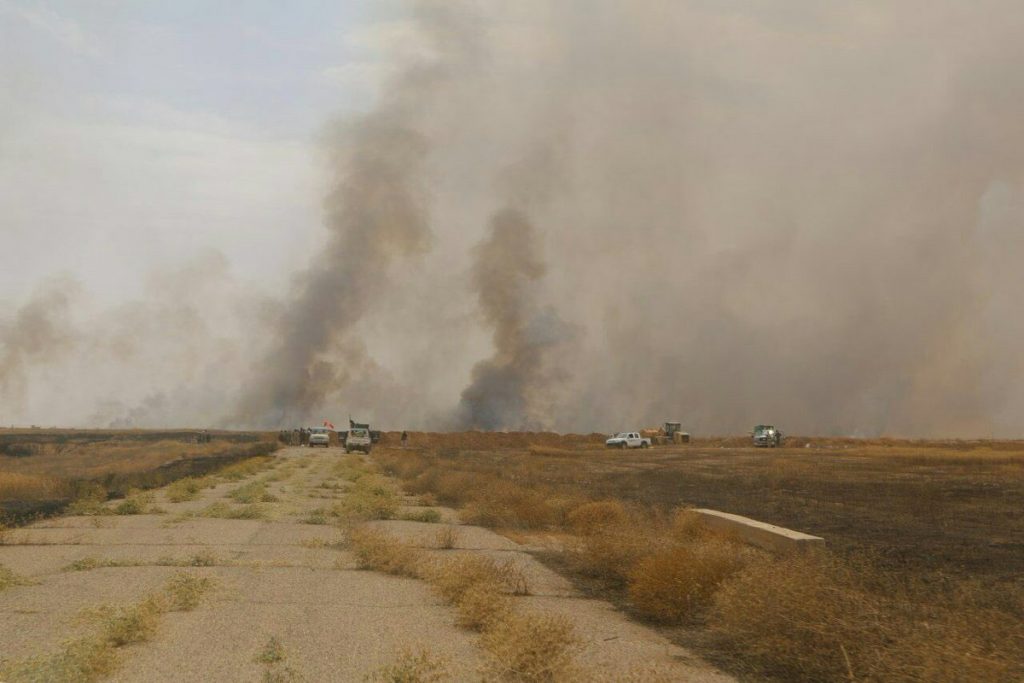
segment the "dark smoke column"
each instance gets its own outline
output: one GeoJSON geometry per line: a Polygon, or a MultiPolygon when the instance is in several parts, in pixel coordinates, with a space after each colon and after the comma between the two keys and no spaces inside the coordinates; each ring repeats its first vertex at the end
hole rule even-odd
{"type": "Polygon", "coordinates": [[[570,336],[569,327],[550,309],[539,309],[535,302],[535,284],[545,273],[534,228],[525,214],[516,209],[503,209],[492,218],[490,236],[476,248],[473,280],[483,317],[493,329],[495,355],[473,367],[471,384],[463,391],[457,418],[463,428],[490,429],[532,429],[546,427],[547,420],[537,411],[538,401],[557,378],[546,365],[549,352],[570,336]]]}
{"type": "Polygon", "coordinates": [[[417,26],[434,49],[435,56],[428,61],[409,65],[385,87],[377,109],[343,129],[334,165],[338,175],[335,188],[326,200],[328,245],[299,278],[275,334],[278,339],[270,355],[256,368],[233,423],[273,427],[308,419],[330,393],[344,387],[351,367],[366,361],[358,351],[338,351],[339,345],[370,308],[373,292],[386,285],[387,270],[394,260],[427,250],[431,240],[422,171],[429,147],[420,123],[438,87],[451,76],[452,65],[464,63],[470,42],[459,20],[457,3],[422,3],[416,5],[417,26]]]}

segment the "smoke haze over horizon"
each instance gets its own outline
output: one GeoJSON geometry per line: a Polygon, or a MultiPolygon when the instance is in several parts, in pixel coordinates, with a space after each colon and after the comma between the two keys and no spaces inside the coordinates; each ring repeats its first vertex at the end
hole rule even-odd
{"type": "MultiPolygon", "coordinates": [[[[110,175],[112,205],[138,241],[105,243],[99,208],[74,194],[77,183],[46,179],[67,161],[29,134],[29,117],[12,116],[0,144],[0,214],[10,221],[0,237],[16,246],[46,232],[63,211],[90,218],[63,230],[80,238],[96,271],[110,266],[113,294],[95,295],[88,274],[5,261],[20,283],[0,292],[0,423],[118,426],[289,427],[351,416],[388,428],[612,431],[679,419],[691,433],[738,433],[764,421],[803,434],[1011,437],[1024,435],[1024,358],[1018,348],[1024,321],[1018,297],[1024,281],[1024,48],[1024,8],[1007,0],[838,4],[637,0],[532,0],[504,3],[422,1],[396,4],[357,33],[380,53],[379,61],[357,71],[368,96],[358,112],[324,108],[314,147],[181,135],[155,143],[181,152],[154,158],[212,157],[194,183],[110,175]],[[140,257],[146,231],[203,204],[216,189],[209,212],[187,217],[216,224],[234,212],[256,222],[205,236],[202,226],[166,255],[140,257]],[[306,172],[273,165],[302,151],[322,166],[303,188],[322,198],[321,221],[289,185],[306,172]],[[118,278],[127,261],[144,272],[140,284],[118,278]],[[157,185],[182,200],[147,201],[157,185]]],[[[0,103],[28,107],[22,86],[5,88],[0,103]]],[[[16,22],[15,4],[0,4],[0,22],[16,22]]]]}

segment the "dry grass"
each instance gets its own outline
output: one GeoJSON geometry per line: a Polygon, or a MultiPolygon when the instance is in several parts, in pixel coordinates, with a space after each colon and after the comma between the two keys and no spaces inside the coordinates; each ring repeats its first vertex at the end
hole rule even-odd
{"type": "Polygon", "coordinates": [[[671,623],[694,620],[715,637],[678,635],[681,644],[702,649],[732,670],[774,680],[1024,681],[1024,589],[1019,582],[1023,528],[1016,504],[1024,493],[1024,448],[1019,445],[870,443],[848,440],[834,444],[817,441],[808,449],[762,452],[724,448],[707,454],[688,447],[686,460],[666,460],[657,450],[624,463],[619,454],[563,448],[533,448],[529,452],[379,451],[375,457],[413,493],[461,508],[463,519],[497,528],[570,532],[566,554],[551,559],[590,590],[630,607],[637,616],[671,623]],[[837,554],[777,559],[734,545],[729,539],[708,532],[696,516],[684,510],[671,516],[664,511],[686,503],[723,509],[825,535],[837,554]]]}
{"type": "Polygon", "coordinates": [[[253,475],[272,467],[276,462],[270,457],[261,456],[250,458],[227,466],[217,472],[216,476],[227,481],[237,481],[253,475]]]}
{"type": "Polygon", "coordinates": [[[601,532],[608,528],[621,527],[630,521],[629,513],[621,501],[613,500],[603,500],[583,504],[569,512],[567,516],[568,526],[576,533],[580,535],[589,535],[601,532]]]}
{"type": "Polygon", "coordinates": [[[274,664],[285,660],[285,651],[283,645],[276,636],[272,636],[267,643],[254,658],[257,663],[266,664],[274,664]]]}
{"type": "Polygon", "coordinates": [[[203,517],[242,520],[268,519],[269,515],[266,509],[262,505],[256,504],[252,504],[237,506],[232,506],[224,502],[218,501],[210,505],[198,512],[198,516],[203,517]]]}
{"type": "Polygon", "coordinates": [[[113,513],[117,515],[131,515],[154,514],[164,512],[153,505],[154,497],[152,493],[132,489],[129,493],[123,500],[113,507],[113,513]]]}
{"type": "Polygon", "coordinates": [[[218,564],[217,558],[210,551],[203,551],[184,558],[162,557],[153,562],[148,562],[140,560],[86,557],[72,562],[61,569],[65,572],[80,571],[88,571],[101,568],[146,566],[150,565],[157,566],[182,567],[203,567],[214,566],[218,564]]]}
{"type": "Polygon", "coordinates": [[[410,521],[435,524],[441,522],[441,516],[438,511],[430,509],[423,509],[425,510],[409,511],[399,514],[397,518],[404,521],[410,521]]]}
{"type": "Polygon", "coordinates": [[[529,595],[529,587],[526,578],[512,560],[499,562],[487,556],[466,554],[457,556],[434,564],[424,573],[443,599],[454,604],[473,585],[486,585],[492,587],[498,592],[515,595],[529,595]]]}
{"type": "Polygon", "coordinates": [[[209,478],[198,479],[194,477],[186,477],[172,483],[165,489],[169,501],[173,503],[177,503],[194,500],[197,498],[201,490],[205,488],[211,487],[216,484],[209,478]]]}
{"type": "Polygon", "coordinates": [[[321,508],[308,511],[308,512],[300,518],[301,523],[313,525],[325,525],[329,523],[329,512],[321,508]]]}
{"type": "Polygon", "coordinates": [[[237,502],[247,504],[262,502],[266,503],[279,501],[279,499],[268,491],[266,482],[261,480],[255,480],[239,487],[230,492],[228,496],[237,502]]]}
{"type": "Polygon", "coordinates": [[[459,530],[453,525],[445,525],[436,532],[434,540],[434,544],[437,549],[448,550],[454,549],[458,545],[460,538],[459,530]]]}
{"type": "Polygon", "coordinates": [[[529,614],[516,614],[499,621],[482,635],[480,642],[487,655],[487,661],[483,672],[485,681],[524,683],[551,683],[579,677],[574,661],[575,650],[580,646],[571,623],[563,617],[529,614]]]}
{"type": "Polygon", "coordinates": [[[384,666],[375,672],[367,676],[365,680],[370,683],[440,683],[451,680],[447,667],[447,661],[425,650],[414,651],[406,650],[399,653],[393,663],[384,666]]]}
{"type": "Polygon", "coordinates": [[[399,500],[393,485],[382,477],[371,474],[364,474],[355,481],[353,486],[346,496],[332,507],[331,513],[335,516],[347,521],[364,521],[390,519],[394,518],[399,508],[399,500]]]}
{"type": "Polygon", "coordinates": [[[937,608],[920,604],[920,594],[911,586],[892,584],[892,578],[877,573],[870,567],[853,565],[828,553],[808,553],[781,559],[763,558],[727,580],[715,596],[710,619],[712,630],[724,651],[740,654],[752,671],[794,681],[840,680],[875,681],[1019,681],[1024,679],[1024,668],[1018,655],[1024,651],[1024,623],[1002,610],[976,602],[980,596],[949,594],[947,604],[937,608]],[[878,590],[878,584],[888,584],[884,591],[878,590]]]}
{"type": "Polygon", "coordinates": [[[272,636],[260,651],[254,656],[254,661],[265,666],[263,678],[263,683],[297,683],[303,680],[302,676],[293,668],[286,664],[287,654],[283,644],[276,636],[272,636]]]}
{"type": "Polygon", "coordinates": [[[0,564],[0,592],[16,586],[33,585],[33,581],[14,572],[5,566],[0,564]]]}
{"type": "Polygon", "coordinates": [[[457,614],[456,622],[459,626],[475,631],[483,631],[493,629],[498,622],[506,620],[512,616],[512,604],[510,599],[502,593],[500,585],[489,583],[475,583],[470,585],[458,595],[454,602],[457,614]]]}
{"type": "Polygon", "coordinates": [[[96,634],[68,642],[59,652],[47,657],[36,657],[5,665],[0,676],[9,683],[91,683],[114,673],[120,664],[120,649],[127,645],[148,641],[155,635],[161,615],[167,612],[190,610],[197,606],[201,596],[211,585],[208,579],[200,579],[180,572],[171,579],[161,592],[152,595],[137,603],[121,607],[107,607],[94,611],[99,623],[96,634]]]}
{"type": "Polygon", "coordinates": [[[177,572],[170,580],[165,588],[164,595],[166,599],[165,611],[189,611],[197,607],[202,597],[213,585],[212,578],[200,577],[184,572],[177,572]]]}
{"type": "Polygon", "coordinates": [[[392,536],[371,527],[355,527],[349,531],[348,541],[356,557],[358,566],[363,569],[371,569],[398,576],[416,577],[420,575],[423,564],[422,556],[416,549],[400,542],[392,536]]]}
{"type": "Polygon", "coordinates": [[[111,441],[83,444],[46,444],[33,455],[19,458],[0,456],[3,470],[14,473],[41,475],[62,480],[97,480],[114,475],[153,470],[172,461],[216,457],[257,450],[266,451],[268,447],[261,444],[240,444],[227,441],[216,441],[204,444],[196,444],[167,440],[158,442],[136,441],[111,441]]]}
{"type": "MultiPolygon", "coordinates": [[[[83,443],[68,440],[59,435],[50,435],[54,442],[28,444],[32,448],[22,457],[0,456],[0,516],[19,523],[42,516],[63,512],[78,515],[129,514],[158,513],[156,508],[143,509],[131,495],[133,489],[150,489],[166,485],[184,477],[192,480],[168,490],[169,499],[174,502],[195,498],[196,487],[213,485],[210,475],[197,480],[189,475],[220,469],[231,478],[266,466],[274,460],[264,455],[278,449],[278,444],[272,442],[238,443],[223,441],[206,444],[194,444],[168,440],[158,442],[142,440],[83,443]],[[126,498],[112,510],[103,504],[110,498],[126,498]]],[[[18,451],[18,444],[0,443],[0,448],[18,451]]]]}
{"type": "Polygon", "coordinates": [[[0,501],[39,501],[65,498],[71,493],[68,483],[54,476],[4,471],[0,471],[0,501]]]}
{"type": "Polygon", "coordinates": [[[747,557],[735,544],[716,539],[708,539],[658,550],[637,562],[629,574],[628,592],[634,607],[638,613],[653,620],[666,623],[677,623],[700,616],[709,605],[715,593],[723,582],[742,568],[747,557]]]}

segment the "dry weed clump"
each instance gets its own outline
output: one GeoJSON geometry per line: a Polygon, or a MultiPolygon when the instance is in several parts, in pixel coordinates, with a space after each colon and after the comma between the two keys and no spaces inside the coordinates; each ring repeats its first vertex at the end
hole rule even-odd
{"type": "Polygon", "coordinates": [[[510,560],[499,562],[487,556],[466,554],[458,556],[433,565],[427,573],[427,577],[442,598],[453,605],[471,586],[481,584],[494,587],[496,591],[514,595],[529,595],[528,582],[519,568],[510,560]]]}
{"type": "Polygon", "coordinates": [[[217,518],[243,520],[265,519],[269,516],[266,509],[260,504],[251,504],[234,507],[221,501],[218,501],[199,511],[198,516],[210,518],[217,518]]]}
{"type": "Polygon", "coordinates": [[[636,563],[629,576],[628,592],[635,609],[644,616],[665,623],[677,623],[703,614],[721,583],[741,569],[746,558],[740,547],[723,540],[710,539],[658,550],[636,563]]]}
{"type": "Polygon", "coordinates": [[[382,531],[368,527],[357,527],[349,530],[348,541],[357,559],[358,567],[365,569],[371,569],[399,576],[416,577],[420,575],[423,563],[421,555],[418,551],[382,531]]]}
{"type": "Polygon", "coordinates": [[[76,487],[75,498],[65,511],[68,515],[92,516],[113,514],[112,510],[105,505],[107,498],[107,491],[103,486],[95,482],[80,482],[76,487]]]}
{"type": "Polygon", "coordinates": [[[254,662],[265,665],[263,683],[297,683],[303,680],[302,676],[293,668],[285,664],[287,653],[282,643],[276,636],[272,636],[254,658],[254,662]]]}
{"type": "Polygon", "coordinates": [[[430,509],[425,509],[421,510],[404,512],[398,515],[398,519],[405,521],[410,521],[435,524],[441,522],[441,516],[438,511],[430,509]]]}
{"type": "Polygon", "coordinates": [[[405,650],[398,654],[395,662],[384,666],[365,678],[368,683],[439,683],[450,680],[450,676],[446,659],[438,657],[426,650],[413,651],[405,650]]]}
{"type": "Polygon", "coordinates": [[[322,508],[317,508],[307,512],[302,518],[300,518],[301,523],[313,525],[326,525],[329,521],[328,512],[322,508]]]}
{"type": "Polygon", "coordinates": [[[480,642],[488,657],[483,672],[485,681],[517,683],[551,683],[579,677],[574,661],[574,655],[579,643],[571,623],[563,617],[532,614],[515,614],[498,622],[494,626],[483,633],[480,642]]]}
{"type": "Polygon", "coordinates": [[[616,500],[603,500],[583,504],[568,513],[567,518],[568,526],[576,533],[580,535],[588,535],[598,533],[610,527],[621,527],[628,523],[630,516],[624,504],[616,500]]]}
{"type": "Polygon", "coordinates": [[[398,511],[399,505],[399,500],[396,492],[390,483],[381,477],[369,474],[359,478],[350,491],[344,498],[334,505],[331,512],[334,516],[351,521],[364,521],[390,519],[394,518],[398,511]]]}
{"type": "Polygon", "coordinates": [[[469,498],[462,512],[462,518],[467,523],[493,528],[508,528],[539,529],[554,526],[564,515],[563,506],[545,490],[522,485],[496,477],[479,477],[461,496],[469,498]]]}
{"type": "Polygon", "coordinates": [[[16,586],[32,585],[35,582],[14,572],[4,565],[0,565],[0,592],[16,586]]]}
{"type": "Polygon", "coordinates": [[[454,549],[459,544],[460,536],[458,529],[453,525],[446,525],[439,529],[435,535],[434,545],[437,549],[448,550],[454,549]]]}
{"type": "Polygon", "coordinates": [[[178,572],[169,580],[164,592],[166,599],[165,611],[190,611],[198,606],[202,596],[214,585],[212,579],[205,577],[200,577],[184,572],[178,572]]]}
{"type": "Polygon", "coordinates": [[[510,599],[501,592],[501,586],[489,583],[474,583],[469,586],[456,598],[454,603],[457,613],[456,621],[459,626],[475,631],[484,631],[494,628],[497,623],[509,619],[512,614],[512,605],[510,599]]]}
{"type": "Polygon", "coordinates": [[[167,497],[170,503],[179,503],[196,499],[203,487],[198,479],[191,477],[186,477],[170,484],[166,489],[167,497]]]}
{"type": "Polygon", "coordinates": [[[228,496],[237,502],[245,504],[249,504],[261,502],[266,503],[280,501],[277,497],[269,492],[265,481],[257,480],[243,485],[230,492],[228,496]]]}
{"type": "Polygon", "coordinates": [[[199,597],[210,585],[209,580],[175,575],[160,593],[153,594],[137,603],[119,608],[107,607],[96,611],[99,625],[98,633],[71,641],[52,656],[35,657],[5,665],[0,672],[0,679],[10,683],[89,683],[99,680],[115,672],[120,663],[119,649],[127,645],[146,641],[152,638],[158,628],[160,616],[167,612],[193,609],[198,603],[199,597]]]}
{"type": "Polygon", "coordinates": [[[601,528],[599,532],[576,538],[569,550],[569,558],[575,570],[583,575],[598,579],[613,587],[622,587],[627,584],[633,567],[639,560],[648,555],[657,544],[657,540],[651,530],[638,523],[629,523],[601,528]]]}
{"type": "Polygon", "coordinates": [[[139,491],[133,488],[124,499],[113,508],[114,514],[121,515],[139,515],[163,512],[153,505],[154,498],[152,493],[139,491]]]}

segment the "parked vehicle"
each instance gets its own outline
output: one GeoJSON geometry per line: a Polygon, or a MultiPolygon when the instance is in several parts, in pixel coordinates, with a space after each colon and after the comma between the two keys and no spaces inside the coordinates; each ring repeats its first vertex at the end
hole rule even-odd
{"type": "Polygon", "coordinates": [[[372,441],[369,429],[357,428],[353,428],[348,431],[345,443],[345,448],[347,453],[352,453],[358,451],[369,454],[372,446],[372,441]]]}
{"type": "Polygon", "coordinates": [[[783,438],[782,432],[772,425],[757,425],[752,433],[753,445],[756,447],[767,447],[774,448],[780,446],[783,438]]]}
{"type": "Polygon", "coordinates": [[[631,448],[648,448],[652,445],[650,438],[642,437],[639,432],[621,432],[606,440],[606,446],[610,448],[618,448],[622,449],[631,448]]]}
{"type": "Polygon", "coordinates": [[[312,428],[309,435],[308,442],[309,447],[322,446],[326,448],[330,446],[330,433],[328,429],[324,428],[312,428]]]}

